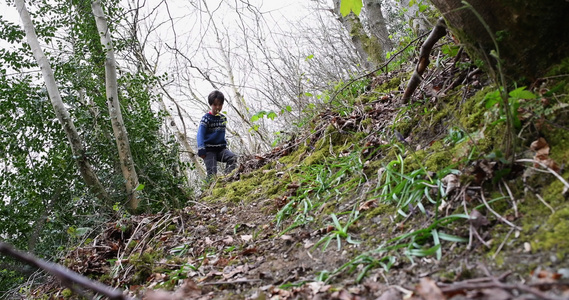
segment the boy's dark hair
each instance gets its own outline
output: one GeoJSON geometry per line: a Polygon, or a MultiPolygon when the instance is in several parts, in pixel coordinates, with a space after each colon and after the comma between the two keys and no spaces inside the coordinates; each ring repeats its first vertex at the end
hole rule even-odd
{"type": "Polygon", "coordinates": [[[216,99],[220,100],[223,105],[224,101],[224,94],[221,92],[217,90],[213,90],[208,96],[208,101],[209,105],[212,105],[215,101],[216,99]]]}

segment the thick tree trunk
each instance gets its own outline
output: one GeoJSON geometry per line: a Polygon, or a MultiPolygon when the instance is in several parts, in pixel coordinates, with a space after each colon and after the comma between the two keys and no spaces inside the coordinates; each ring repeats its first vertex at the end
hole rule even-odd
{"type": "Polygon", "coordinates": [[[62,125],[70,144],[73,154],[81,175],[87,186],[98,198],[109,203],[109,196],[99,180],[86,157],[81,139],[67,110],[64,105],[55,80],[54,75],[48,60],[40,46],[30,15],[25,6],[24,0],[16,0],[15,3],[24,27],[28,43],[41,70],[52,106],[59,121],[62,125]]]}
{"type": "Polygon", "coordinates": [[[479,0],[466,0],[482,18],[482,23],[471,8],[465,8],[465,4],[458,0],[432,0],[431,2],[441,11],[450,29],[466,47],[467,51],[475,58],[486,60],[492,50],[499,51],[500,59],[502,59],[505,75],[519,83],[524,80],[532,80],[542,75],[546,68],[567,55],[569,48],[569,23],[566,19],[569,14],[569,2],[560,0],[545,0],[541,1],[519,0],[510,1],[502,0],[489,1],[479,0]],[[499,49],[496,49],[490,33],[496,37],[499,49]]]}
{"type": "Polygon", "coordinates": [[[128,197],[129,205],[132,210],[136,210],[140,201],[137,189],[139,183],[132,156],[127,132],[123,121],[120,104],[118,98],[118,91],[116,69],[116,62],[112,43],[108,29],[107,21],[101,6],[100,1],[92,1],[92,8],[96,23],[99,32],[101,43],[105,49],[106,56],[105,61],[106,96],[113,130],[118,150],[121,168],[125,181],[126,190],[128,197]]]}
{"type": "Polygon", "coordinates": [[[383,0],[363,0],[363,11],[368,18],[367,18],[370,31],[382,46],[383,54],[393,49],[393,43],[389,37],[389,33],[386,25],[386,21],[383,15],[381,4],[383,0]]]}

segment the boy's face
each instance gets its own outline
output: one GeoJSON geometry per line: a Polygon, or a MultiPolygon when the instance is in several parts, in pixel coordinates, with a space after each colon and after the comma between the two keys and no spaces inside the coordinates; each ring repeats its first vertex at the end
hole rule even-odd
{"type": "Polygon", "coordinates": [[[211,106],[212,114],[215,115],[219,114],[221,111],[223,106],[223,102],[221,100],[217,99],[215,99],[215,100],[211,106]]]}

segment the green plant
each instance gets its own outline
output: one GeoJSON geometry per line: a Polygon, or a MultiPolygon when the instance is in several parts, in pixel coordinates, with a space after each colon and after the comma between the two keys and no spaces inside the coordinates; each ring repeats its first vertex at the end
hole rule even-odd
{"type": "MultiPolygon", "coordinates": [[[[379,267],[382,267],[387,273],[396,261],[396,257],[392,255],[387,255],[388,251],[383,245],[372,251],[360,254],[356,257],[343,265],[331,273],[334,275],[339,274],[345,271],[351,273],[357,269],[361,266],[360,272],[356,278],[355,282],[359,284],[365,276],[369,270],[379,267]]],[[[327,280],[332,277],[329,276],[325,279],[327,280]]]]}
{"type": "Polygon", "coordinates": [[[357,221],[359,217],[359,212],[355,206],[351,212],[349,217],[345,224],[342,226],[334,213],[330,214],[333,222],[332,225],[335,228],[329,232],[316,243],[313,247],[313,249],[317,247],[321,244],[323,244],[321,250],[325,251],[327,247],[332,240],[336,239],[337,243],[337,250],[341,250],[341,240],[345,238],[347,242],[351,244],[358,244],[361,242],[353,240],[351,236],[348,232],[348,228],[357,221]]]}
{"type": "Polygon", "coordinates": [[[357,188],[361,182],[365,181],[365,175],[363,172],[363,162],[361,161],[359,149],[354,149],[347,155],[338,155],[326,158],[320,163],[298,166],[298,172],[294,179],[299,186],[295,195],[288,197],[288,201],[277,213],[275,217],[277,227],[280,227],[289,218],[293,217],[292,223],[279,234],[283,234],[299,226],[312,222],[314,218],[311,214],[312,211],[319,208],[331,199],[341,199],[343,196],[343,191],[351,191],[357,188]],[[344,180],[350,178],[352,180],[344,180]]]}
{"type": "Polygon", "coordinates": [[[515,129],[521,129],[521,123],[520,119],[518,115],[518,110],[522,102],[528,103],[524,100],[532,100],[538,98],[535,94],[530,91],[525,90],[525,87],[520,87],[514,90],[513,90],[508,93],[508,104],[507,106],[502,95],[504,93],[499,89],[487,94],[484,99],[486,102],[485,104],[487,109],[491,109],[497,106],[495,104],[500,104],[498,109],[499,117],[492,125],[496,124],[500,122],[506,122],[509,115],[512,119],[512,123],[515,129]],[[508,107],[509,107],[509,111],[505,112],[504,107],[508,107]]]}

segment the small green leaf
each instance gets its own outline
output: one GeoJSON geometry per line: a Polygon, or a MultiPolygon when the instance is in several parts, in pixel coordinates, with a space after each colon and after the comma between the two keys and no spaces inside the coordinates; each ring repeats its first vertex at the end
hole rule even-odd
{"type": "Polygon", "coordinates": [[[362,0],[341,0],[340,8],[340,12],[344,17],[347,16],[353,10],[354,14],[359,15],[361,11],[363,5],[362,4],[362,0]]]}
{"type": "Polygon", "coordinates": [[[267,118],[272,119],[270,120],[274,120],[277,116],[277,114],[273,111],[272,111],[267,114],[267,118]]]}
{"type": "Polygon", "coordinates": [[[420,257],[429,256],[435,254],[438,249],[440,248],[440,244],[439,244],[427,249],[410,249],[406,250],[405,254],[407,255],[420,257]]]}
{"type": "Polygon", "coordinates": [[[440,243],[439,235],[437,230],[435,229],[434,228],[431,232],[435,246],[438,246],[438,249],[436,249],[436,259],[439,260],[442,258],[442,251],[440,243]]]}
{"type": "Polygon", "coordinates": [[[287,111],[290,112],[292,111],[292,107],[289,105],[287,105],[286,108],[287,111]]]}
{"type": "Polygon", "coordinates": [[[530,91],[525,90],[525,87],[521,87],[514,90],[509,93],[509,96],[516,99],[536,99],[537,96],[532,92],[530,91]]]}
{"type": "Polygon", "coordinates": [[[438,232],[438,235],[439,239],[452,242],[468,242],[468,239],[466,238],[461,237],[444,233],[445,232],[438,232]]]}
{"type": "Polygon", "coordinates": [[[501,99],[500,95],[500,92],[497,90],[495,91],[494,91],[485,95],[484,99],[486,102],[485,107],[488,109],[492,107],[496,104],[503,100],[501,99]]]}
{"type": "Polygon", "coordinates": [[[134,191],[140,191],[144,189],[145,185],[143,184],[139,184],[135,189],[134,191]]]}

